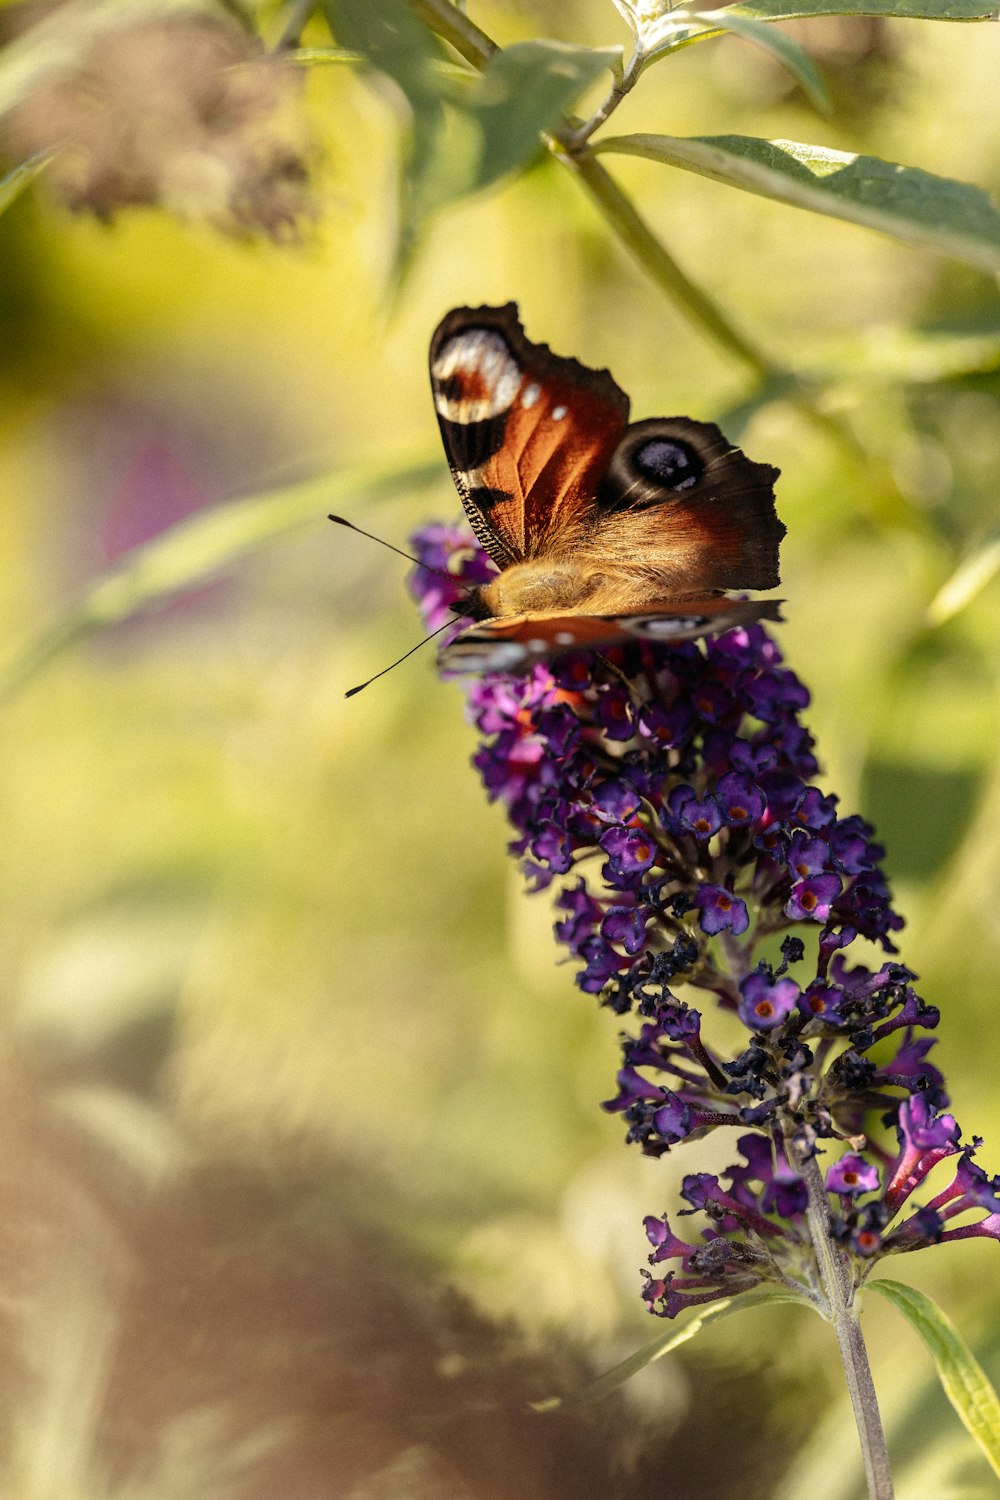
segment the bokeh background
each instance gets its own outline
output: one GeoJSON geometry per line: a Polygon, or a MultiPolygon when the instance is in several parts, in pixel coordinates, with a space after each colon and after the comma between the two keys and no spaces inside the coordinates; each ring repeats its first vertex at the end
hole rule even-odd
{"type": "MultiPolygon", "coordinates": [[[[582,1383],[657,1331],[638,1304],[643,1214],[671,1208],[682,1173],[710,1166],[711,1142],[655,1163],[623,1148],[621,1125],[598,1107],[613,1090],[617,1029],[559,966],[546,896],[527,897],[472,768],[460,686],[436,680],[430,649],[349,702],[342,695],[419,638],[400,559],[324,520],[332,507],[399,546],[420,521],[457,513],[426,385],[427,338],[450,305],[518,300],[529,336],[614,372],[639,416],[682,412],[727,423],[751,457],[780,465],[786,657],[811,687],[825,785],[877,824],[907,926],[900,950],[943,1015],[938,1051],[965,1134],[984,1134],[983,1166],[1000,1170],[997,991],[1000,938],[999,585],[988,580],[1000,468],[1000,294],[989,276],[892,240],[642,162],[609,163],[687,270],[778,360],[821,377],[824,403],[858,436],[860,459],[780,399],[741,413],[749,377],[643,277],[566,174],[550,160],[434,217],[402,286],[391,286],[404,106],[391,87],[347,65],[304,69],[284,122],[309,173],[296,233],[228,233],[190,204],[70,214],[41,176],[0,219],[0,467],[4,544],[0,596],[8,692],[0,715],[2,1062],[0,1109],[3,1492],[19,1500],[245,1496],[721,1495],[851,1500],[858,1477],[833,1336],[798,1308],[734,1318],[646,1373],[603,1417],[525,1418],[523,1400],[582,1383]],[[172,566],[188,584],[142,608],[133,550],[180,524],[172,566]],[[939,594],[971,554],[986,580],[944,618],[939,594]],[[218,536],[190,525],[235,500],[218,536]],[[125,569],[124,595],[93,590],[113,568],[125,569]]],[[[1000,31],[858,18],[798,23],[796,33],[827,72],[836,112],[820,120],[773,60],[730,36],[654,68],[620,112],[615,129],[787,137],[872,153],[1000,190],[1000,31]]],[[[865,1318],[903,1494],[990,1495],[991,1479],[940,1396],[914,1335],[872,1297],[865,1318]]],[[[890,1266],[942,1301],[994,1374],[1000,1373],[995,1244],[973,1240],[890,1266]]],[[[476,5],[476,19],[502,43],[539,34],[595,44],[626,41],[624,22],[604,0],[476,5]]],[[[131,106],[156,102],[133,58],[131,106]]],[[[253,22],[273,43],[282,18],[265,10],[253,22]]]]}

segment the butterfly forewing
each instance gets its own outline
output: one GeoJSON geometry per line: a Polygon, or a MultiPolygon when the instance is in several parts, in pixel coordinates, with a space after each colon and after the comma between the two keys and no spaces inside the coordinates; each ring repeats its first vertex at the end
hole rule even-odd
{"type": "Polygon", "coordinates": [[[596,491],[627,424],[629,401],[607,371],[595,371],[572,359],[560,357],[525,338],[514,303],[501,308],[455,309],[442,320],[431,342],[430,369],[436,409],[449,462],[464,506],[477,537],[500,568],[569,547],[594,521],[596,491]]]}

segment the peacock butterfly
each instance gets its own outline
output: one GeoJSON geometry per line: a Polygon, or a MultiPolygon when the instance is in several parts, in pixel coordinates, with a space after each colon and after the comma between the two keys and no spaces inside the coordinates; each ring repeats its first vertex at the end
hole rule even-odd
{"type": "Polygon", "coordinates": [[[679,416],[628,423],[630,401],[606,370],[594,370],[526,338],[514,302],[501,307],[455,308],[442,319],[430,343],[430,371],[434,401],[452,475],[474,533],[499,571],[496,579],[472,589],[453,608],[474,622],[442,649],[441,664],[453,672],[516,671],[566,651],[602,649],[635,640],[682,641],[762,619],[779,620],[778,602],[726,598],[726,589],[769,589],[779,584],[778,551],[785,529],[775,513],[773,486],[779,470],[747,459],[714,425],[679,416]]]}

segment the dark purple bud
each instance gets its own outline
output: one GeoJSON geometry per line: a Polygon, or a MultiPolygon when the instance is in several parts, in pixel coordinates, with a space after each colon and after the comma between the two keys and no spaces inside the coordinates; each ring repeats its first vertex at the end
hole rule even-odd
{"type": "Polygon", "coordinates": [[[808,1190],[803,1178],[786,1167],[779,1171],[765,1184],[761,1200],[763,1211],[785,1219],[791,1219],[804,1213],[808,1206],[808,1190]]]}
{"type": "Polygon", "coordinates": [[[636,729],[631,699],[625,688],[618,683],[613,683],[602,689],[597,696],[596,709],[597,720],[608,738],[614,740],[629,740],[634,736],[636,729]]]}
{"type": "Polygon", "coordinates": [[[688,1104],[669,1090],[663,1090],[665,1101],[654,1113],[653,1122],[656,1130],[660,1137],[669,1144],[674,1144],[686,1138],[692,1127],[692,1110],[688,1104]]]}
{"type": "Polygon", "coordinates": [[[634,955],[642,949],[645,939],[648,912],[642,908],[619,906],[610,907],[601,924],[601,935],[610,942],[618,944],[630,955],[634,955]]]}
{"type": "Polygon", "coordinates": [[[795,806],[791,821],[795,824],[811,830],[817,831],[825,828],[835,820],[838,799],[834,796],[825,796],[815,787],[807,787],[798,799],[795,806]]]}

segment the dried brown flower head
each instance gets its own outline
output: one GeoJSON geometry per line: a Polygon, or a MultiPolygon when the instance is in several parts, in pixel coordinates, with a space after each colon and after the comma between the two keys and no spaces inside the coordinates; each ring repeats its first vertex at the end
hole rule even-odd
{"type": "Polygon", "coordinates": [[[52,50],[52,27],[63,18],[79,31],[79,47],[61,50],[0,125],[3,152],[17,162],[49,150],[57,153],[45,176],[50,188],[72,209],[108,219],[126,205],[158,205],[184,217],[207,219],[230,230],[287,238],[307,211],[307,169],[293,106],[298,90],[298,74],[286,60],[265,53],[260,43],[234,20],[222,16],[180,12],[152,17],[113,28],[92,25],[93,11],[75,4],[60,7],[14,44],[25,53],[34,45],[52,50]]]}

